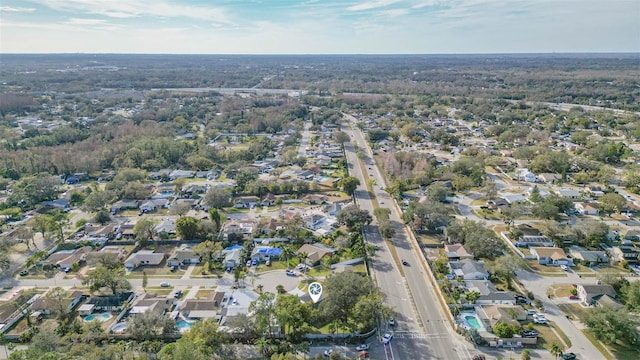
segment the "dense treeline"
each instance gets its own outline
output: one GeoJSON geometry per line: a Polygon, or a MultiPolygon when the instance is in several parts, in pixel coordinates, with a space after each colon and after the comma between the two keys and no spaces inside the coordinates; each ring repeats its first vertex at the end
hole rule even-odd
{"type": "Polygon", "coordinates": [[[429,56],[425,55],[405,56],[249,56],[85,55],[3,55],[3,68],[0,73],[10,87],[17,86],[26,91],[60,91],[75,93],[106,88],[131,88],[140,89],[192,87],[252,87],[294,89],[305,89],[321,95],[328,93],[359,92],[386,94],[433,94],[437,96],[468,96],[486,98],[505,98],[598,105],[640,111],[638,99],[640,79],[637,70],[638,58],[633,54],[560,54],[556,55],[467,55],[429,56]]]}

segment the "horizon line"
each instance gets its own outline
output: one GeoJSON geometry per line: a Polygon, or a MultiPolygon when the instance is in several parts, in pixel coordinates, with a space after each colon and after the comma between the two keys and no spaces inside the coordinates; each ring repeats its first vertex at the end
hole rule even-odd
{"type": "Polygon", "coordinates": [[[587,52],[577,51],[558,52],[554,51],[544,52],[446,52],[424,53],[172,53],[168,52],[148,53],[90,52],[35,52],[31,53],[11,52],[0,52],[0,56],[7,55],[154,55],[209,56],[414,56],[437,55],[587,55],[591,54],[604,55],[608,54],[615,55],[640,55],[640,50],[636,51],[591,51],[587,52]]]}

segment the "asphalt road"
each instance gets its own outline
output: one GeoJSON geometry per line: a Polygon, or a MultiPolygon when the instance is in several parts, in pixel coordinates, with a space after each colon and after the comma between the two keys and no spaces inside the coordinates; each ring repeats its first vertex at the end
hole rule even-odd
{"type": "MultiPolygon", "coordinates": [[[[392,351],[395,359],[470,359],[471,355],[464,340],[451,329],[445,314],[436,297],[435,292],[423,269],[420,258],[422,255],[416,252],[411,244],[400,217],[397,207],[393,206],[393,199],[377,185],[374,185],[374,192],[380,206],[391,210],[390,219],[395,226],[396,233],[392,241],[398,257],[408,261],[409,266],[403,266],[395,262],[389,249],[377,230],[375,223],[365,229],[366,240],[378,248],[372,261],[374,276],[379,286],[387,296],[388,304],[394,308],[397,313],[396,319],[398,324],[394,329],[389,329],[386,324],[382,326],[383,332],[393,330],[392,351]]],[[[360,207],[373,213],[373,203],[366,188],[366,181],[372,176],[376,180],[376,184],[384,184],[384,178],[372,159],[370,151],[361,131],[344,129],[367,155],[361,160],[366,164],[366,175],[362,171],[352,143],[345,144],[345,151],[351,174],[359,179],[361,184],[356,191],[355,197],[360,207]]]]}

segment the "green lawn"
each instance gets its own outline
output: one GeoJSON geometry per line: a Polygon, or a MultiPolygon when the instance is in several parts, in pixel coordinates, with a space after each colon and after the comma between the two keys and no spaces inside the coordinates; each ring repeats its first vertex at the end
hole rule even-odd
{"type": "Polygon", "coordinates": [[[436,235],[426,234],[418,234],[414,233],[415,236],[419,243],[426,245],[439,245],[443,241],[440,237],[436,235]]]}
{"type": "Polygon", "coordinates": [[[557,284],[549,287],[548,292],[557,298],[561,298],[568,297],[571,295],[571,290],[574,289],[573,285],[569,284],[557,284]]]}

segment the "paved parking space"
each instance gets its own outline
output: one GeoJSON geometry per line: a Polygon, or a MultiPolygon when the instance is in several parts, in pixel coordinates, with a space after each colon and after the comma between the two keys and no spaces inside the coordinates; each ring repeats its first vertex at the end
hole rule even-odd
{"type": "Polygon", "coordinates": [[[300,282],[302,277],[298,276],[295,277],[286,275],[285,270],[275,270],[259,274],[254,277],[249,275],[246,280],[247,283],[253,283],[254,288],[258,288],[258,284],[263,286],[263,291],[278,293],[276,289],[278,285],[284,286],[285,290],[289,291],[297,287],[300,282]]]}

